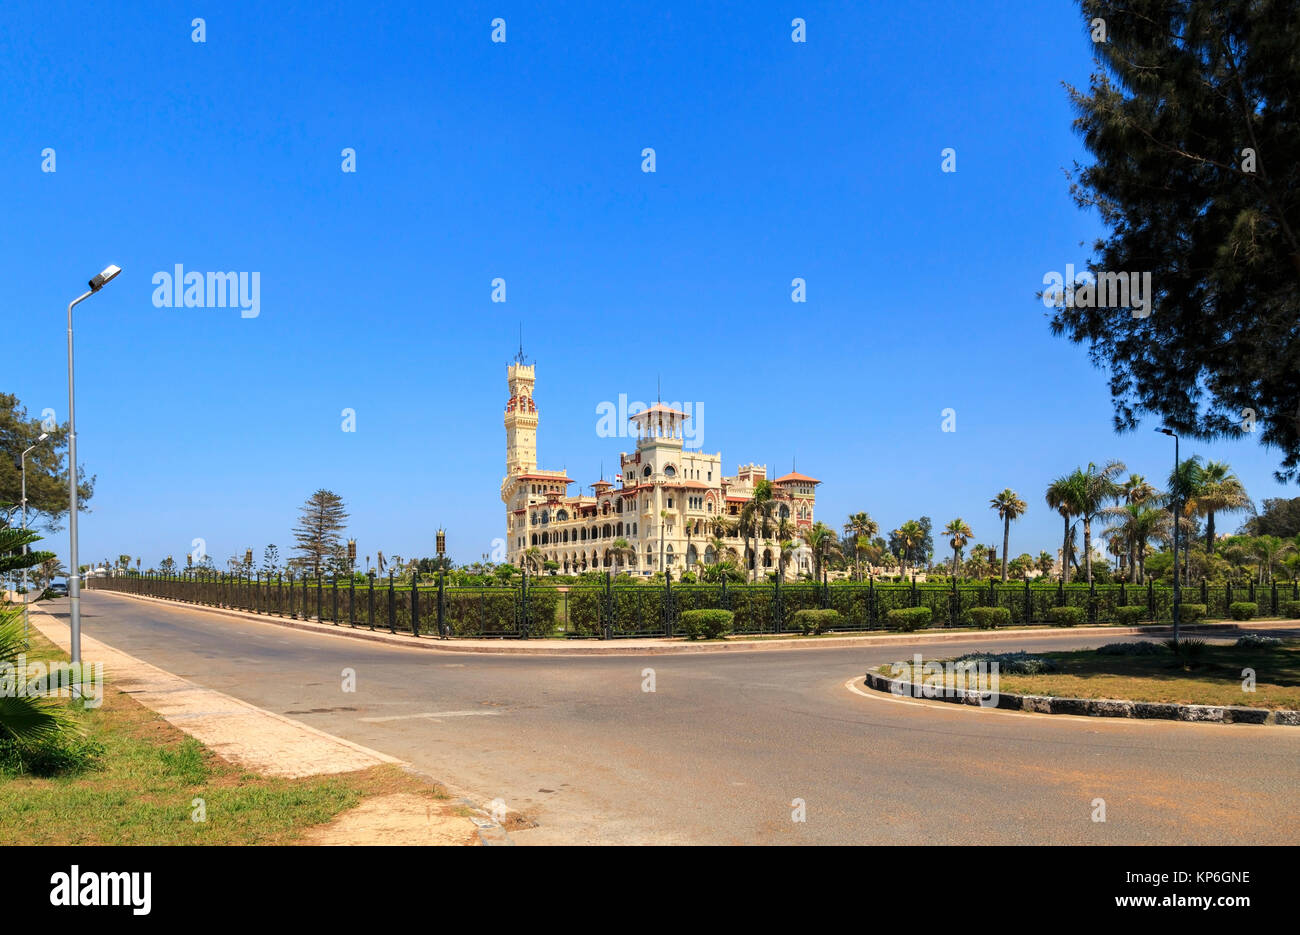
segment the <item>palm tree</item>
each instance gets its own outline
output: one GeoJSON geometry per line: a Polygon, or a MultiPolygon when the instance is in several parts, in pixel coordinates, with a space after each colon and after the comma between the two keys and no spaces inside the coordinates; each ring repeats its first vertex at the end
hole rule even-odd
{"type": "Polygon", "coordinates": [[[812,527],[803,529],[801,533],[811,549],[814,563],[813,571],[815,580],[821,581],[823,564],[825,560],[839,551],[839,544],[836,532],[818,520],[812,527]]]}
{"type": "Polygon", "coordinates": [[[752,538],[756,545],[760,537],[766,537],[773,496],[773,487],[770,481],[763,479],[756,483],[750,499],[742,507],[740,517],[740,526],[744,539],[747,564],[752,561],[750,572],[751,581],[756,572],[758,563],[751,557],[749,544],[752,538]]]}
{"type": "MultiPolygon", "coordinates": [[[[540,571],[543,565],[544,557],[541,549],[535,545],[527,549],[523,554],[523,560],[525,567],[530,568],[536,573],[540,571]]],[[[395,556],[392,563],[396,567],[399,563],[399,557],[395,556]]]]}
{"type": "Polygon", "coordinates": [[[1167,511],[1142,503],[1132,503],[1106,511],[1117,519],[1113,529],[1117,528],[1131,548],[1134,581],[1139,584],[1145,578],[1145,560],[1151,540],[1164,540],[1170,535],[1171,519],[1167,511]]]}
{"type": "Polygon", "coordinates": [[[1168,495],[1171,499],[1170,511],[1175,503],[1179,504],[1181,514],[1178,518],[1179,531],[1186,533],[1180,537],[1182,541],[1184,582],[1189,581],[1190,545],[1192,526],[1192,518],[1197,514],[1196,504],[1204,489],[1203,470],[1200,456],[1196,455],[1180,462],[1176,469],[1169,474],[1168,495]]]}
{"type": "Polygon", "coordinates": [[[949,536],[949,542],[953,549],[953,577],[956,578],[960,550],[966,545],[973,533],[970,528],[960,517],[951,521],[943,530],[943,534],[949,536]]]}
{"type": "Polygon", "coordinates": [[[1225,462],[1208,461],[1202,470],[1200,491],[1195,499],[1195,509],[1198,514],[1206,517],[1206,555],[1213,555],[1215,548],[1215,513],[1230,512],[1240,512],[1250,508],[1251,500],[1240,480],[1231,470],[1230,466],[1225,462]]]}
{"type": "Polygon", "coordinates": [[[872,537],[876,536],[878,532],[878,524],[871,518],[869,514],[863,511],[851,514],[844,526],[845,537],[852,536],[854,539],[854,555],[855,575],[857,580],[861,581],[860,560],[863,546],[869,544],[872,537]]]}
{"type": "Polygon", "coordinates": [[[908,569],[908,559],[914,549],[918,548],[923,543],[925,534],[923,528],[917,520],[908,520],[892,533],[902,548],[903,554],[899,557],[902,573],[905,577],[908,569]]]}
{"type": "Polygon", "coordinates": [[[1140,503],[1160,497],[1160,492],[1146,481],[1145,475],[1131,473],[1126,481],[1120,484],[1123,500],[1130,503],[1140,503]]]}
{"type": "Polygon", "coordinates": [[[786,579],[786,568],[796,555],[799,546],[794,540],[786,539],[780,542],[780,548],[778,564],[779,572],[782,580],[786,579]]]}
{"type": "Polygon", "coordinates": [[[1050,575],[1055,563],[1055,560],[1049,551],[1041,550],[1036,562],[1034,562],[1035,566],[1042,576],[1050,575]]]}
{"type": "Polygon", "coordinates": [[[609,551],[611,556],[616,564],[616,574],[621,573],[626,560],[636,555],[635,549],[626,538],[619,537],[615,539],[611,545],[609,551]]]}
{"type": "Polygon", "coordinates": [[[1095,463],[1090,462],[1085,470],[1075,472],[1075,487],[1078,493],[1075,505],[1077,515],[1081,516],[1084,526],[1084,545],[1087,582],[1091,584],[1093,580],[1092,569],[1091,520],[1104,509],[1107,501],[1117,498],[1122,494],[1115,478],[1126,469],[1122,462],[1111,461],[1099,468],[1095,463]]]}
{"type": "Polygon", "coordinates": [[[990,506],[1004,522],[1004,535],[1001,566],[1001,576],[1003,584],[1007,581],[1008,565],[1009,527],[1011,522],[1017,519],[1027,511],[1027,504],[1011,489],[1007,488],[990,500],[990,506]]]}
{"type": "Polygon", "coordinates": [[[1251,543],[1251,550],[1260,560],[1259,584],[1269,584],[1273,579],[1273,566],[1279,558],[1291,552],[1294,548],[1293,544],[1276,536],[1268,535],[1261,535],[1253,539],[1251,543]]]}
{"type": "Polygon", "coordinates": [[[1062,559],[1062,584],[1069,584],[1069,562],[1072,519],[1077,514],[1076,505],[1080,498],[1076,486],[1076,476],[1079,472],[1059,477],[1047,487],[1045,498],[1047,505],[1058,512],[1063,517],[1064,525],[1063,544],[1061,553],[1062,559]]]}

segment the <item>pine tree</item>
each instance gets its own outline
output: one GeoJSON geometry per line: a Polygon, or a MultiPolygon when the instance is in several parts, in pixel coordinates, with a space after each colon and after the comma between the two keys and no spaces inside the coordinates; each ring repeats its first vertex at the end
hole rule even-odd
{"type": "Polygon", "coordinates": [[[1300,132],[1296,90],[1300,85],[1300,20],[1294,0],[1080,0],[1084,19],[1095,40],[1103,28],[1106,41],[1093,41],[1098,64],[1086,92],[1068,88],[1079,115],[1074,124],[1096,162],[1076,173],[1073,194],[1079,206],[1096,208],[1109,233],[1095,244],[1092,269],[1099,272],[1150,271],[1153,296],[1148,317],[1133,317],[1132,309],[1074,307],[1057,310],[1051,329],[1075,342],[1089,342],[1093,361],[1109,367],[1117,429],[1134,429],[1142,413],[1152,413],[1181,434],[1205,438],[1255,432],[1264,443],[1282,449],[1280,481],[1300,476],[1300,372],[1294,364],[1300,317],[1300,132]]]}
{"type": "Polygon", "coordinates": [[[290,561],[293,566],[306,570],[314,577],[320,575],[328,564],[342,552],[341,536],[349,517],[341,497],[329,490],[318,489],[305,503],[301,509],[299,523],[293,530],[297,553],[290,561]]]}

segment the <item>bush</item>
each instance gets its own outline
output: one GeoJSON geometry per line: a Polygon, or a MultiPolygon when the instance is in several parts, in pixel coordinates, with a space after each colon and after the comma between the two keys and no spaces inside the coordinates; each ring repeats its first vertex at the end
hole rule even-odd
{"type": "MultiPolygon", "coordinates": [[[[1129,625],[1137,625],[1145,618],[1148,612],[1146,607],[1141,605],[1129,605],[1115,608],[1115,618],[1120,624],[1129,625]]],[[[1111,644],[1114,645],[1128,645],[1126,644],[1111,644]]],[[[1134,644],[1137,645],[1150,645],[1148,644],[1134,644]]]]}
{"type": "Polygon", "coordinates": [[[1184,603],[1180,605],[1180,622],[1187,623],[1194,622],[1204,618],[1207,613],[1207,605],[1203,604],[1192,604],[1184,603]]]}
{"type": "Polygon", "coordinates": [[[836,609],[804,609],[794,612],[791,618],[791,624],[793,628],[799,630],[805,635],[824,633],[838,625],[841,621],[841,616],[836,609]]]}
{"type": "Polygon", "coordinates": [[[993,629],[999,626],[1008,626],[1011,622],[1011,612],[1008,608],[1000,607],[976,607],[970,609],[970,615],[976,626],[982,629],[993,629]]]}
{"type": "Polygon", "coordinates": [[[1281,616],[1292,619],[1300,619],[1300,601],[1284,601],[1280,603],[1281,616]]]}
{"type": "Polygon", "coordinates": [[[1230,617],[1234,620],[1248,620],[1254,617],[1258,614],[1258,604],[1250,602],[1234,602],[1228,607],[1230,617]]]}
{"type": "Polygon", "coordinates": [[[1012,652],[996,653],[974,652],[957,657],[954,662],[960,664],[997,663],[999,674],[1034,675],[1056,671],[1057,665],[1052,660],[1037,656],[1032,656],[1022,650],[1012,652]]]}
{"type": "Polygon", "coordinates": [[[1241,636],[1234,645],[1239,648],[1272,648],[1281,645],[1281,640],[1277,638],[1265,636],[1258,634],[1252,633],[1241,636]]]}
{"type": "Polygon", "coordinates": [[[1106,644],[1099,647],[1096,652],[1103,655],[1116,655],[1133,656],[1153,655],[1161,653],[1161,646],[1155,643],[1142,641],[1135,642],[1122,642],[1106,644]]]}
{"type": "Polygon", "coordinates": [[[1087,609],[1082,607],[1063,606],[1050,608],[1047,612],[1047,619],[1049,624],[1057,626],[1073,626],[1087,623],[1087,609]]]}
{"type": "Polygon", "coordinates": [[[734,623],[734,615],[731,611],[716,609],[710,610],[691,610],[682,612],[680,616],[680,626],[690,640],[695,640],[699,638],[712,639],[724,636],[732,631],[734,623]]]}
{"type": "Polygon", "coordinates": [[[920,607],[900,608],[889,610],[886,615],[887,625],[905,631],[910,632],[928,627],[931,623],[932,613],[930,607],[920,607]]]}
{"type": "Polygon", "coordinates": [[[1208,645],[1204,639],[1184,639],[1177,643],[1171,639],[1163,642],[1165,646],[1177,655],[1183,656],[1192,663],[1198,660],[1204,653],[1208,645]]]}

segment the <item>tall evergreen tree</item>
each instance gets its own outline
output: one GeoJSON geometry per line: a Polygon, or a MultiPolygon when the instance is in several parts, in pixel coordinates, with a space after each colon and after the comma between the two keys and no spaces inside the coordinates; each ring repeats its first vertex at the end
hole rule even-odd
{"type": "Polygon", "coordinates": [[[297,553],[291,560],[292,565],[309,571],[312,576],[319,576],[331,560],[336,560],[343,548],[341,536],[349,517],[341,497],[329,490],[318,489],[305,503],[300,512],[299,524],[293,531],[297,553]]]}
{"type": "Polygon", "coordinates": [[[1092,360],[1109,368],[1117,428],[1134,429],[1143,413],[1157,414],[1165,426],[1195,437],[1236,436],[1252,431],[1283,454],[1277,477],[1285,481],[1300,476],[1300,375],[1295,352],[1300,331],[1300,118],[1300,23],[1295,0],[1080,0],[1083,17],[1095,40],[1100,19],[1106,40],[1093,42],[1097,65],[1087,90],[1067,89],[1079,114],[1074,124],[1095,161],[1075,173],[1072,192],[1079,206],[1096,208],[1109,233],[1094,244],[1094,271],[1150,271],[1153,300],[1148,317],[1133,317],[1131,308],[1061,307],[1052,321],[1053,332],[1090,345],[1092,360]]]}

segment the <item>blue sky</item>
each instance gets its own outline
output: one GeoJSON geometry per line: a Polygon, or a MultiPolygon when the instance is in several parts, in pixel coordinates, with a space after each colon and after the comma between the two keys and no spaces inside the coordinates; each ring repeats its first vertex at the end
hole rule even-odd
{"type": "MultiPolygon", "coordinates": [[[[1098,222],[1072,205],[1062,170],[1083,157],[1062,83],[1086,84],[1092,49],[1076,6],[1058,0],[988,4],[926,0],[901,4],[522,4],[389,5],[375,13],[355,4],[138,3],[113,10],[56,2],[0,11],[1,304],[12,348],[2,388],[67,417],[64,306],[109,262],[125,273],[77,310],[77,389],[80,457],[99,483],[82,531],[82,556],[143,555],[146,567],[204,537],[217,563],[248,546],[287,545],[299,505],[318,486],[345,497],[361,554],[431,554],[435,527],[446,525],[454,559],[476,560],[503,531],[505,369],[523,325],[525,352],[537,362],[541,464],[592,484],[631,442],[597,437],[597,405],[627,395],[704,403],[704,450],[723,453],[725,471],[751,460],[820,477],[819,518],[838,527],[848,512],[865,508],[887,531],[910,517],[965,518],[981,542],[1001,541],[988,498],[1010,485],[1031,505],[1012,533],[1012,553],[1056,547],[1060,523],[1041,501],[1046,482],[1082,462],[1119,458],[1154,479],[1167,475],[1173,452],[1153,426],[1117,437],[1104,378],[1081,348],[1051,337],[1037,290],[1046,271],[1085,265],[1098,222]],[[245,320],[235,308],[154,308],[152,276],[179,263],[188,270],[260,272],[260,316],[245,320]],[[507,20],[507,43],[489,41],[494,16],[507,20]],[[807,20],[807,43],[790,41],[792,17],[807,20]],[[807,303],[790,302],[792,278],[807,280],[807,303]],[[939,171],[944,147],[957,150],[957,172],[939,171]],[[657,172],[641,172],[642,148],[656,149],[657,172]],[[191,41],[193,16],[206,18],[206,43],[191,41]],[[956,409],[957,432],[941,432],[942,409],[956,409]],[[341,172],[343,147],[356,149],[356,173],[341,172]],[[491,302],[493,278],[506,279],[507,302],[491,302]],[[342,409],[356,410],[356,432],[341,431],[342,409]],[[56,150],[56,172],[40,171],[45,148],[56,150]]],[[[1254,498],[1296,494],[1271,479],[1277,453],[1241,442],[1183,447],[1233,464],[1254,498]]]]}

